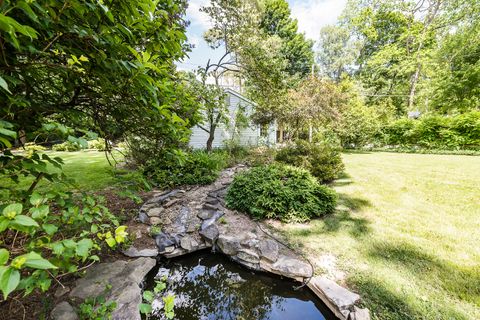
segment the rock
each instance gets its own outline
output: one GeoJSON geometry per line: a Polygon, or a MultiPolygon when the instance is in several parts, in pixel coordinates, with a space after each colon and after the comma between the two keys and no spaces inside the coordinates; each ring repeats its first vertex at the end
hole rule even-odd
{"type": "Polygon", "coordinates": [[[59,298],[64,295],[70,291],[70,288],[67,286],[63,287],[61,287],[57,288],[57,289],[54,294],[55,297],[58,298],[59,298]]]}
{"type": "Polygon", "coordinates": [[[203,209],[215,211],[223,209],[220,207],[222,206],[210,204],[208,203],[204,203],[203,205],[203,209]]]}
{"type": "Polygon", "coordinates": [[[216,205],[219,204],[220,201],[216,198],[214,197],[210,197],[210,196],[206,198],[205,203],[212,205],[216,205]]]}
{"type": "Polygon", "coordinates": [[[258,264],[260,259],[258,255],[255,251],[246,249],[240,249],[237,253],[236,257],[241,260],[252,264],[258,264]]]}
{"type": "Polygon", "coordinates": [[[148,210],[146,214],[150,217],[160,217],[160,216],[164,210],[164,208],[162,207],[156,207],[149,210],[148,210]]]}
{"type": "Polygon", "coordinates": [[[157,225],[162,224],[162,219],[158,217],[151,217],[149,220],[150,224],[153,225],[157,225]]]}
{"type": "Polygon", "coordinates": [[[245,239],[241,241],[241,245],[246,248],[251,249],[256,249],[258,247],[259,241],[260,240],[254,239],[245,239]]]}
{"type": "Polygon", "coordinates": [[[212,218],[215,212],[211,210],[201,210],[197,215],[199,218],[203,220],[210,219],[212,218]]]}
{"type": "Polygon", "coordinates": [[[276,262],[271,265],[271,270],[275,273],[291,278],[295,279],[300,278],[307,278],[312,276],[313,271],[310,265],[298,259],[292,257],[286,256],[280,256],[276,262]]]}
{"type": "Polygon", "coordinates": [[[190,223],[187,227],[187,228],[186,232],[189,233],[191,233],[197,231],[197,229],[198,229],[200,225],[195,225],[194,223],[190,223]]]}
{"type": "Polygon", "coordinates": [[[177,243],[175,238],[172,237],[162,232],[156,236],[155,239],[156,244],[160,252],[161,251],[165,251],[165,248],[170,246],[174,246],[177,243]]]}
{"type": "Polygon", "coordinates": [[[219,231],[216,225],[214,224],[213,224],[208,227],[200,231],[199,234],[208,242],[213,245],[217,239],[219,235],[219,231]]]}
{"type": "Polygon", "coordinates": [[[169,254],[173,252],[174,252],[175,248],[175,246],[167,246],[169,247],[164,247],[166,248],[162,251],[165,253],[169,254]]]}
{"type": "Polygon", "coordinates": [[[145,224],[147,224],[149,222],[149,218],[146,213],[141,210],[139,213],[139,221],[145,224]]]}
{"type": "Polygon", "coordinates": [[[173,197],[183,190],[179,190],[178,189],[174,190],[165,192],[158,196],[156,196],[148,200],[147,203],[156,203],[160,204],[167,200],[168,198],[173,197]]]}
{"type": "Polygon", "coordinates": [[[114,301],[118,304],[112,315],[112,319],[121,320],[139,320],[141,319],[138,307],[142,300],[140,285],[148,272],[154,267],[156,263],[155,259],[142,257],[131,261],[118,260],[112,263],[101,263],[89,269],[84,278],[79,279],[75,282],[75,286],[69,294],[69,298],[84,300],[89,297],[97,297],[104,294],[106,301],[114,301]],[[106,288],[110,285],[110,289],[106,288]]]}
{"type": "Polygon", "coordinates": [[[156,257],[158,254],[158,249],[143,249],[139,250],[133,246],[131,246],[126,250],[122,251],[123,254],[129,257],[156,257]]]}
{"type": "MultiPolygon", "coordinates": [[[[340,319],[347,319],[351,310],[353,310],[355,304],[360,301],[360,296],[340,286],[333,281],[326,278],[317,276],[312,278],[308,284],[308,286],[340,319]]],[[[359,318],[362,312],[359,312],[359,318]]]]}
{"type": "Polygon", "coordinates": [[[258,263],[251,263],[244,260],[239,259],[237,256],[232,256],[231,259],[236,262],[240,264],[249,269],[256,271],[261,271],[261,270],[258,263]]]}
{"type": "Polygon", "coordinates": [[[354,309],[354,311],[349,313],[348,320],[369,320],[371,319],[369,310],[365,308],[366,309],[362,309],[355,306],[354,309]]]}
{"type": "Polygon", "coordinates": [[[276,262],[278,258],[279,253],[279,249],[278,245],[276,241],[269,239],[268,239],[260,241],[258,247],[261,256],[271,262],[276,262]]]}
{"type": "Polygon", "coordinates": [[[218,219],[224,215],[224,212],[220,211],[215,211],[211,218],[204,220],[201,225],[200,230],[203,230],[207,228],[211,225],[215,223],[218,219]]]}
{"type": "Polygon", "coordinates": [[[222,253],[232,256],[236,255],[239,249],[240,250],[241,248],[240,240],[239,238],[225,235],[220,235],[217,240],[217,245],[222,253]]]}
{"type": "Polygon", "coordinates": [[[164,204],[163,207],[166,208],[170,207],[179,202],[180,202],[180,199],[176,198],[178,199],[173,199],[164,204]]]}
{"type": "Polygon", "coordinates": [[[183,197],[183,196],[186,192],[185,190],[181,190],[179,189],[175,195],[171,196],[172,197],[179,198],[183,197]]]}
{"type": "Polygon", "coordinates": [[[51,312],[50,316],[52,320],[78,320],[79,318],[74,309],[69,303],[64,301],[55,306],[51,312]]]}
{"type": "Polygon", "coordinates": [[[197,249],[198,247],[198,242],[190,236],[187,235],[180,240],[180,246],[184,249],[188,251],[192,251],[197,249]]]}

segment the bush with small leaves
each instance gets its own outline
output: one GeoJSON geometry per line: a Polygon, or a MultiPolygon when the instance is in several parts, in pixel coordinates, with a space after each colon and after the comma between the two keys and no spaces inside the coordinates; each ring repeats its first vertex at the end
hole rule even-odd
{"type": "Polygon", "coordinates": [[[228,190],[226,197],[226,203],[229,208],[245,212],[257,219],[270,218],[285,221],[307,221],[315,217],[319,217],[334,211],[337,198],[336,193],[331,189],[320,184],[307,170],[286,165],[275,164],[256,167],[236,175],[228,190]]]}
{"type": "Polygon", "coordinates": [[[280,150],[274,160],[287,164],[300,167],[306,169],[322,183],[327,183],[332,181],[338,177],[343,172],[344,168],[339,148],[337,148],[326,142],[312,143],[302,140],[297,140],[295,144],[289,145],[280,150]]]}

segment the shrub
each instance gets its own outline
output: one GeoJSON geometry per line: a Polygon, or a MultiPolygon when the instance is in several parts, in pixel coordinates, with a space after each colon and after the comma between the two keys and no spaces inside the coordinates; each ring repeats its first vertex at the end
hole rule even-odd
{"type": "Polygon", "coordinates": [[[80,145],[76,143],[69,141],[65,141],[65,142],[58,144],[56,144],[52,146],[52,150],[57,151],[66,151],[71,152],[78,151],[82,149],[80,145]]]}
{"type": "Polygon", "coordinates": [[[385,126],[382,130],[383,143],[387,145],[407,145],[411,143],[414,139],[412,139],[412,131],[415,125],[414,120],[405,118],[406,119],[400,119],[392,122],[385,126]]]}
{"type": "Polygon", "coordinates": [[[39,145],[38,145],[32,142],[31,143],[27,143],[24,145],[24,149],[29,157],[31,155],[35,152],[44,151],[48,149],[43,146],[39,145]]]}
{"type": "Polygon", "coordinates": [[[302,222],[334,211],[337,197],[333,190],[320,184],[307,170],[290,166],[278,164],[272,164],[253,168],[245,172],[236,175],[228,190],[226,197],[226,203],[229,208],[245,212],[258,219],[267,218],[279,219],[286,222],[293,221],[302,222]]]}
{"type": "Polygon", "coordinates": [[[88,141],[88,148],[91,149],[95,149],[98,151],[105,151],[105,139],[99,138],[95,140],[92,140],[88,141]]]}
{"type": "Polygon", "coordinates": [[[417,120],[404,118],[396,120],[382,128],[380,141],[384,145],[400,147],[419,147],[424,149],[451,150],[465,149],[474,150],[480,149],[480,111],[473,111],[459,115],[450,117],[437,115],[427,115],[417,120]]]}
{"type": "Polygon", "coordinates": [[[251,166],[257,166],[274,163],[273,162],[276,154],[276,150],[265,146],[261,146],[261,147],[254,148],[250,150],[249,149],[249,153],[245,159],[247,164],[251,166]]]}
{"type": "Polygon", "coordinates": [[[160,186],[169,187],[179,185],[205,185],[214,182],[218,177],[220,171],[226,167],[228,160],[228,154],[224,151],[217,150],[209,153],[205,151],[195,151],[187,153],[178,161],[178,156],[171,159],[165,158],[149,163],[146,170],[147,175],[150,175],[160,186]]]}
{"type": "Polygon", "coordinates": [[[344,167],[339,149],[326,142],[316,143],[312,143],[302,140],[297,140],[295,144],[287,146],[279,151],[274,159],[280,162],[296,166],[301,167],[309,171],[322,183],[333,181],[344,169],[344,167]]]}

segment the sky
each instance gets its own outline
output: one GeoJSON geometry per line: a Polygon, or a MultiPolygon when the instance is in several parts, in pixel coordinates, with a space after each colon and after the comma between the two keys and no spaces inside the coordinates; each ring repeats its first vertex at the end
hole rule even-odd
{"type": "MultiPolygon", "coordinates": [[[[292,13],[292,17],[298,20],[299,30],[305,33],[306,37],[315,41],[318,39],[320,29],[325,25],[334,24],[344,8],[346,4],[347,0],[287,0],[290,6],[292,13]]],[[[209,28],[210,24],[209,18],[199,10],[202,6],[208,5],[209,0],[190,0],[187,12],[187,20],[191,21],[187,31],[188,41],[196,47],[189,54],[189,58],[177,64],[179,69],[188,70],[196,69],[199,65],[205,66],[209,58],[218,60],[223,53],[221,49],[213,50],[208,47],[202,36],[205,31],[209,28]]]]}

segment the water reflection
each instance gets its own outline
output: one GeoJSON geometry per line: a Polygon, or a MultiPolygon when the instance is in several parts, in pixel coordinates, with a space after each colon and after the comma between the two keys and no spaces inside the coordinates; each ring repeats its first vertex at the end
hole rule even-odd
{"type": "MultiPolygon", "coordinates": [[[[266,275],[266,274],[253,273],[230,261],[222,255],[207,253],[194,254],[181,258],[173,260],[160,267],[154,276],[158,278],[168,277],[167,290],[176,295],[175,304],[175,319],[186,320],[200,319],[245,320],[280,320],[299,319],[303,320],[312,319],[334,319],[325,307],[308,289],[293,291],[295,283],[266,275]]],[[[148,287],[153,287],[153,276],[149,278],[148,287]]],[[[161,306],[162,301],[155,301],[153,308],[161,306]]],[[[160,311],[153,319],[163,319],[160,311]]]]}

